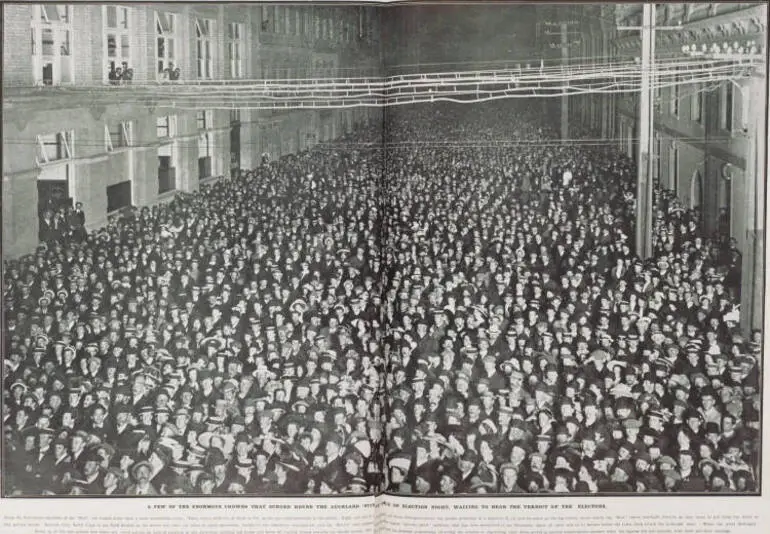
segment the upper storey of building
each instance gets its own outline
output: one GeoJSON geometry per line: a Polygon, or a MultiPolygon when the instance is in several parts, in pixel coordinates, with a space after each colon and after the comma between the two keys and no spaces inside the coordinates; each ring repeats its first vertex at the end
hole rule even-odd
{"type": "Polygon", "coordinates": [[[6,4],[3,8],[4,51],[3,60],[3,86],[7,96],[34,87],[121,85],[156,83],[194,83],[200,80],[228,80],[269,78],[320,77],[376,70],[379,65],[379,30],[377,10],[373,7],[339,6],[226,4],[132,4],[6,4]]]}

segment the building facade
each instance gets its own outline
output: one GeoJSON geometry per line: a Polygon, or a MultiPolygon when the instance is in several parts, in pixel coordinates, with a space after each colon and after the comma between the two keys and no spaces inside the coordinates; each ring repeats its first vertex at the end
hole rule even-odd
{"type": "MultiPolygon", "coordinates": [[[[764,211],[766,165],[766,64],[752,71],[750,76],[704,84],[685,84],[655,89],[653,102],[653,177],[662,188],[674,191],[686,208],[700,208],[702,229],[709,235],[719,232],[734,238],[742,255],[741,317],[745,327],[761,328],[763,303],[764,211]]],[[[753,47],[763,55],[767,39],[767,3],[657,3],[655,11],[656,28],[655,53],[656,59],[686,57],[685,49],[711,50],[716,45],[720,49],[749,50],[753,47]]],[[[641,56],[641,4],[586,5],[572,13],[577,20],[579,48],[571,52],[572,63],[590,61],[600,63],[635,60],[641,56]]],[[[639,151],[639,92],[628,92],[614,95],[587,95],[570,98],[570,125],[582,127],[599,139],[609,140],[636,161],[639,151]]]]}
{"type": "Polygon", "coordinates": [[[248,80],[378,75],[381,64],[379,27],[375,8],[220,4],[131,4],[120,5],[12,4],[3,6],[4,53],[3,60],[3,255],[9,258],[33,251],[38,241],[39,211],[52,204],[82,202],[88,228],[103,226],[109,215],[129,205],[142,206],[164,201],[181,191],[195,191],[203,183],[256,166],[265,152],[275,159],[338,138],[358,124],[380,118],[379,109],[277,111],[233,108],[179,109],[168,97],[139,95],[131,87],[161,85],[166,83],[193,84],[206,80],[248,80]]]}

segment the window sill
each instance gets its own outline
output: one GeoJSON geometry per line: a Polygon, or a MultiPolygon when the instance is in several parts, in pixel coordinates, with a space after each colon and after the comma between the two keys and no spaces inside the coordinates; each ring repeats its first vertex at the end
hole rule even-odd
{"type": "Polygon", "coordinates": [[[212,177],[201,178],[199,181],[199,185],[210,185],[215,183],[224,178],[222,177],[224,176],[210,176],[212,177]]]}
{"type": "Polygon", "coordinates": [[[162,202],[170,201],[174,199],[179,191],[178,189],[172,189],[174,190],[167,191],[163,193],[159,193],[157,197],[157,201],[162,202]]]}

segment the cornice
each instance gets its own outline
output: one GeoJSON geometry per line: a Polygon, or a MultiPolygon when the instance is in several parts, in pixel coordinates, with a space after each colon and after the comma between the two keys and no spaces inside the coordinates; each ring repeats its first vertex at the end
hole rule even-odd
{"type": "MultiPolygon", "coordinates": [[[[669,30],[656,32],[656,48],[679,48],[684,44],[698,44],[705,43],[710,44],[716,41],[736,41],[757,40],[760,44],[765,42],[767,27],[767,5],[755,5],[751,7],[707,17],[702,19],[682,24],[681,30],[669,30]]],[[[632,32],[628,35],[622,36],[614,41],[619,51],[627,51],[639,49],[640,45],[640,37],[638,32],[632,32]]]]}

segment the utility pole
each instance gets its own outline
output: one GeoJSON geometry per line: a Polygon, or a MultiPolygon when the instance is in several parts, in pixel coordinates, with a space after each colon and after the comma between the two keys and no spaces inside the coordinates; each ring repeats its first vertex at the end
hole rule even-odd
{"type": "Polygon", "coordinates": [[[653,93],[656,69],[655,62],[655,38],[656,30],[665,30],[682,31],[681,26],[656,26],[655,4],[644,3],[642,13],[642,27],[617,26],[617,30],[641,30],[641,43],[642,47],[640,100],[638,121],[639,125],[639,150],[636,207],[636,253],[642,260],[652,256],[653,192],[653,167],[655,158],[653,144],[654,118],[653,93]]]}
{"type": "Polygon", "coordinates": [[[653,116],[653,80],[655,68],[655,5],[651,3],[644,3],[643,8],[641,35],[642,54],[641,63],[641,86],[639,112],[639,146],[638,173],[636,203],[636,253],[641,259],[646,259],[652,256],[652,229],[653,219],[652,215],[653,193],[653,161],[654,151],[652,146],[653,116]]]}
{"type": "MultiPolygon", "coordinates": [[[[563,144],[569,137],[569,107],[568,96],[565,94],[561,96],[561,137],[563,144]]],[[[562,22],[560,26],[561,40],[561,53],[562,65],[565,70],[568,67],[569,55],[568,30],[568,22],[562,22]]]]}

